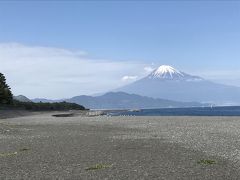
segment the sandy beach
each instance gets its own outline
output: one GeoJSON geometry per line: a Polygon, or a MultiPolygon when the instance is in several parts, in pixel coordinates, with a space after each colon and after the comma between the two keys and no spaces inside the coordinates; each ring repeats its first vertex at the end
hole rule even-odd
{"type": "Polygon", "coordinates": [[[240,175],[240,117],[138,117],[110,117],[106,116],[88,117],[81,116],[63,117],[53,117],[53,113],[33,114],[26,116],[4,119],[0,119],[0,179],[90,179],[94,180],[99,179],[129,180],[152,179],[168,179],[166,180],[187,179],[218,179],[239,179],[240,175]]]}

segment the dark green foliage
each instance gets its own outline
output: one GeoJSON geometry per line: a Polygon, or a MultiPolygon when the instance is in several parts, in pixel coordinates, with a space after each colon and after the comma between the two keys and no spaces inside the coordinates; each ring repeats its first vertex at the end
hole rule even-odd
{"type": "Polygon", "coordinates": [[[1,73],[0,74],[0,104],[11,104],[13,100],[13,96],[11,92],[10,87],[7,85],[5,76],[1,73]]]}
{"type": "Polygon", "coordinates": [[[20,102],[15,100],[13,103],[12,107],[26,109],[24,110],[41,111],[46,111],[57,110],[55,111],[62,110],[84,110],[86,109],[82,106],[74,103],[61,102],[53,103],[45,103],[39,102],[41,103],[25,102],[20,102]]]}

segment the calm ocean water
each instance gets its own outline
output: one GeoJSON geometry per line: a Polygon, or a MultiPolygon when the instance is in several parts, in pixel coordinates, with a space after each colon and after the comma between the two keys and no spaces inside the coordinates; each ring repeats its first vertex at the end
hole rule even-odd
{"type": "Polygon", "coordinates": [[[225,107],[204,107],[184,108],[171,108],[151,109],[143,109],[139,111],[114,111],[109,113],[109,115],[116,116],[240,116],[240,106],[227,106],[225,107]]]}

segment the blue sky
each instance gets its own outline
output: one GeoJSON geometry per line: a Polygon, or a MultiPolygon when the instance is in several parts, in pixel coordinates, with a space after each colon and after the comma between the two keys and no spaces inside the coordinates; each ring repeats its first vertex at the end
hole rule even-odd
{"type": "MultiPolygon", "coordinates": [[[[86,1],[36,2],[27,1],[19,2],[4,2],[0,1],[0,40],[3,50],[2,59],[0,53],[0,61],[5,61],[5,67],[1,66],[0,70],[9,76],[9,81],[16,93],[24,93],[32,97],[42,96],[54,98],[69,96],[60,79],[58,85],[64,90],[58,94],[54,93],[54,87],[50,87],[51,83],[44,86],[49,90],[33,93],[34,86],[24,84],[17,81],[15,76],[19,76],[15,71],[13,76],[10,66],[6,61],[14,58],[6,54],[11,48],[17,51],[21,50],[21,53],[16,53],[15,59],[23,59],[22,63],[27,62],[31,63],[26,67],[21,67],[21,71],[36,68],[40,56],[42,61],[49,62],[49,51],[56,53],[62,50],[75,56],[81,55],[80,59],[91,63],[94,68],[96,63],[103,63],[100,69],[105,72],[104,66],[108,69],[109,64],[120,64],[118,69],[106,75],[108,81],[98,85],[82,90],[83,83],[77,82],[78,86],[71,81],[72,76],[64,74],[75,89],[70,95],[89,94],[111,89],[123,85],[127,82],[120,81],[122,76],[141,77],[145,76],[144,68],[149,67],[154,68],[162,64],[169,64],[185,72],[196,74],[215,81],[240,86],[240,1],[234,1],[163,1],[100,1],[84,2],[86,1]],[[28,87],[32,90],[26,93],[28,87]],[[45,50],[39,52],[39,48],[45,50]]],[[[94,83],[94,76],[98,77],[102,73],[98,68],[89,70],[97,73],[91,75],[92,80],[84,79],[84,82],[94,83]]],[[[60,75],[49,71],[44,71],[50,79],[60,75]]],[[[80,79],[88,75],[75,73],[74,78],[80,79]]],[[[78,68],[84,67],[80,62],[78,68]]],[[[35,73],[41,73],[41,70],[36,70],[35,73]]],[[[37,78],[37,74],[32,76],[37,78]]],[[[25,78],[23,73],[21,77],[25,78]]]]}

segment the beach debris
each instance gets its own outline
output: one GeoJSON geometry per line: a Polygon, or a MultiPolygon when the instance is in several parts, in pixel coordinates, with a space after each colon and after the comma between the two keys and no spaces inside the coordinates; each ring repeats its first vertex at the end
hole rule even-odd
{"type": "Polygon", "coordinates": [[[87,114],[87,116],[92,117],[96,116],[100,116],[107,115],[107,113],[103,111],[88,111],[87,114]]]}
{"type": "Polygon", "coordinates": [[[51,115],[54,117],[73,117],[75,115],[72,113],[66,113],[64,114],[57,114],[51,115]]]}
{"type": "Polygon", "coordinates": [[[26,151],[28,151],[30,150],[30,148],[22,148],[18,150],[21,152],[26,151]]]}

